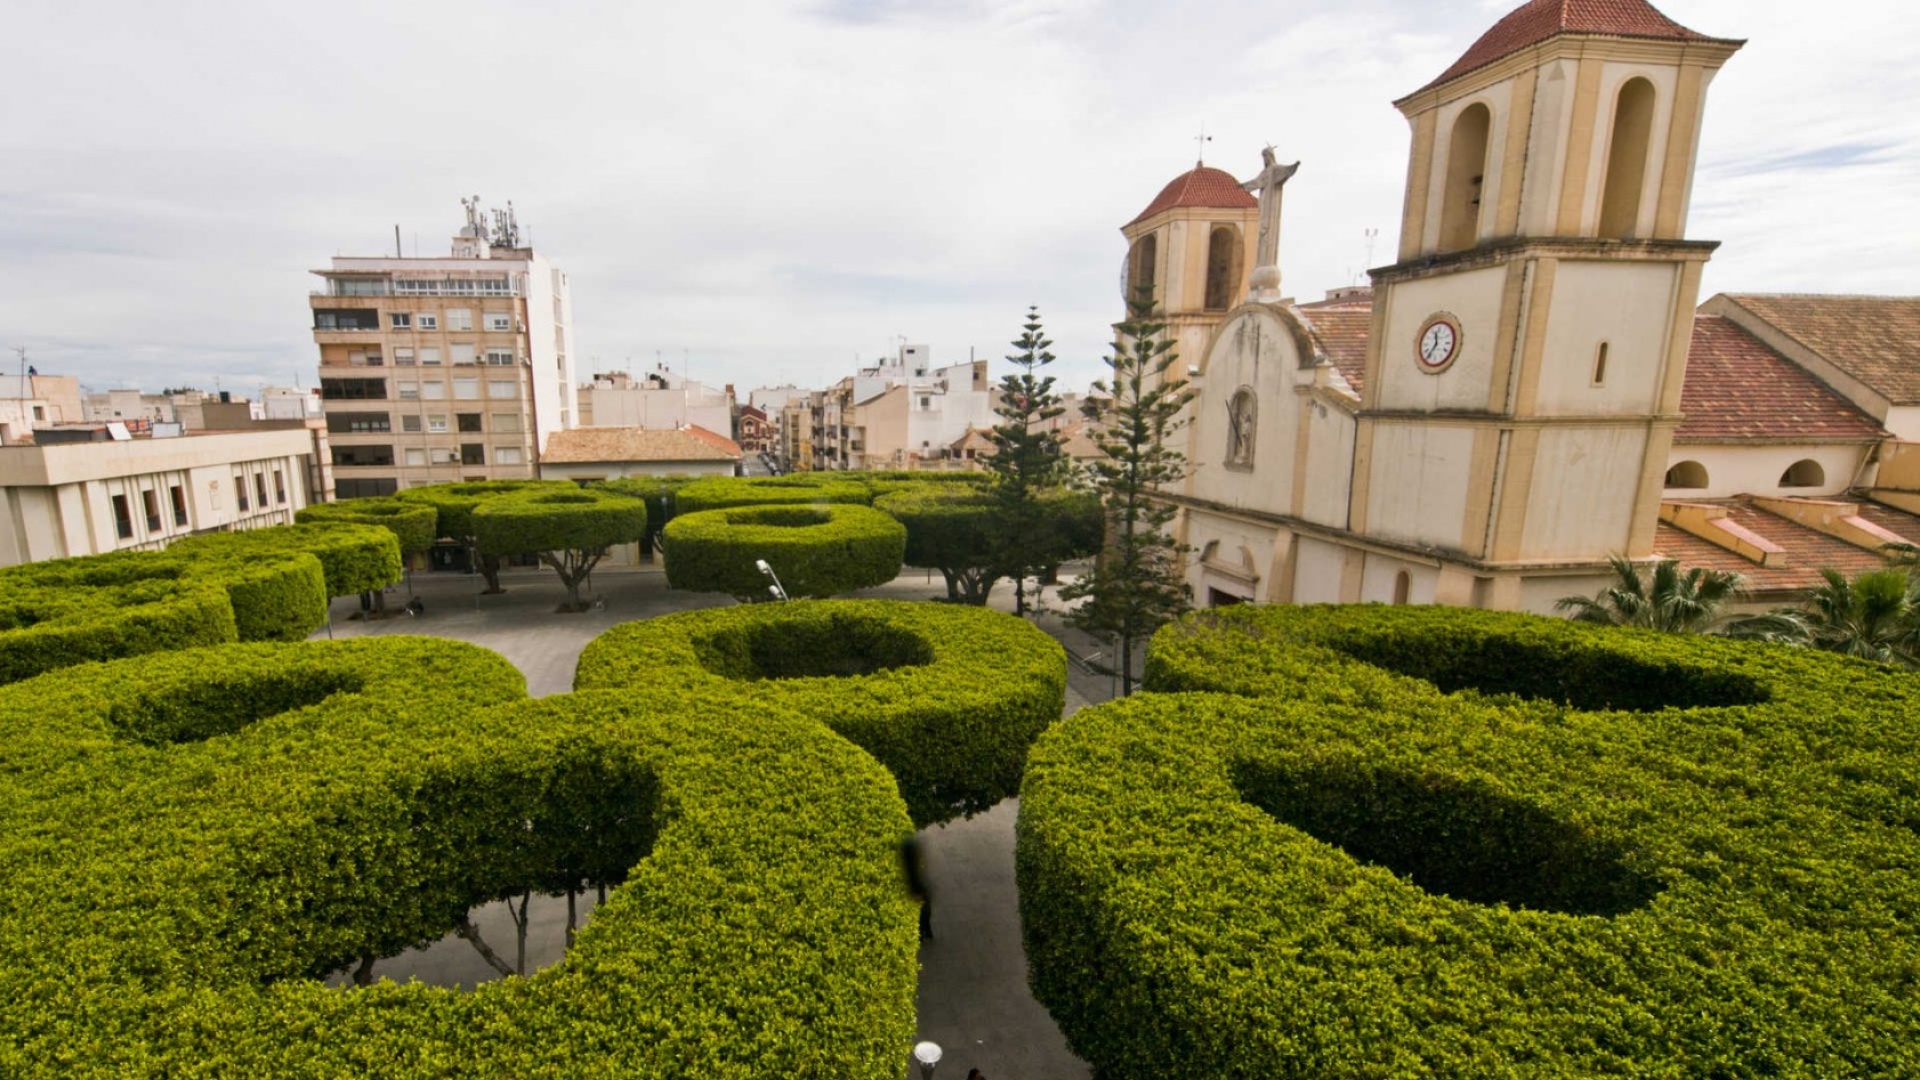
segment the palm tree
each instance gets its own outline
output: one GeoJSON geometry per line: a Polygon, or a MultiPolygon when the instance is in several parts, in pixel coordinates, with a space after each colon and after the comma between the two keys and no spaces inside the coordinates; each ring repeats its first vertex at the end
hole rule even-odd
{"type": "Polygon", "coordinates": [[[1623,556],[1608,558],[1616,581],[1594,597],[1568,596],[1556,602],[1556,610],[1571,611],[1575,621],[1686,633],[1707,632],[1719,618],[1721,609],[1742,591],[1746,580],[1739,574],[1696,567],[1682,571],[1677,560],[1667,559],[1654,562],[1650,579],[1643,577],[1638,566],[1623,556]]]}
{"type": "Polygon", "coordinates": [[[1804,627],[1803,643],[1819,649],[1910,668],[1920,667],[1920,585],[1905,570],[1891,569],[1865,572],[1850,581],[1838,571],[1827,567],[1821,571],[1825,583],[1811,592],[1801,608],[1776,611],[1773,617],[1798,620],[1804,627]]]}

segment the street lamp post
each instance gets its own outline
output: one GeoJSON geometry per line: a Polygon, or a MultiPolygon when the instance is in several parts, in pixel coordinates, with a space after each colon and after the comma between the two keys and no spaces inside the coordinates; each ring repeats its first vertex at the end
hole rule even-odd
{"type": "Polygon", "coordinates": [[[930,1041],[922,1041],[914,1046],[913,1056],[919,1067],[921,1080],[932,1080],[935,1069],[942,1057],[942,1049],[938,1044],[930,1041]]]}
{"type": "Polygon", "coordinates": [[[756,568],[770,579],[769,593],[775,600],[786,601],[790,599],[773,569],[765,559],[756,560],[756,568]]]}

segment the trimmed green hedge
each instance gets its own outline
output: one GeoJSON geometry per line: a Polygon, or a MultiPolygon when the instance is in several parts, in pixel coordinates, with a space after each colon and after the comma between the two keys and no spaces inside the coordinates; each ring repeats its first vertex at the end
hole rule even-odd
{"type": "Polygon", "coordinates": [[[1920,1076],[1920,679],[1817,653],[1709,639],[1584,627],[1563,621],[1445,609],[1260,607],[1201,613],[1165,629],[1154,639],[1147,679],[1156,692],[1078,713],[1039,740],[1023,787],[1016,859],[1032,983],[1079,1053],[1112,1078],[1719,1077],[1920,1076]]]}
{"type": "Polygon", "coordinates": [[[699,479],[680,487],[675,494],[677,513],[682,515],[734,507],[795,504],[869,504],[872,496],[869,486],[854,473],[810,472],[758,478],[711,477],[699,479]]]}
{"type": "Polygon", "coordinates": [[[837,1077],[893,1080],[914,1028],[915,904],[902,886],[897,850],[911,826],[887,776],[871,759],[818,724],[771,704],[751,711],[654,686],[646,694],[580,693],[526,702],[521,677],[500,657],[460,643],[387,636],[376,640],[200,649],[50,675],[0,691],[0,879],[8,883],[0,914],[0,1073],[10,1077],[222,1076],[331,1077],[643,1076],[657,1078],[837,1077]],[[599,881],[616,885],[559,965],[461,993],[416,983],[330,990],[317,977],[364,954],[389,952],[439,937],[473,904],[501,896],[599,881]]]}
{"type": "Polygon", "coordinates": [[[168,551],[195,558],[224,558],[239,564],[291,553],[307,553],[318,559],[323,569],[328,596],[347,596],[382,588],[400,581],[404,571],[399,540],[392,531],[382,526],[337,522],[277,526],[269,528],[192,536],[172,544],[168,551]]]}
{"type": "MultiPolygon", "coordinates": [[[[157,553],[131,553],[24,564],[0,570],[0,685],[75,664],[195,646],[228,643],[238,639],[234,609],[222,582],[204,573],[196,573],[180,559],[157,553]]],[[[310,559],[306,562],[317,580],[319,569],[310,559]]]]}
{"type": "Polygon", "coordinates": [[[876,498],[874,508],[897,519],[908,529],[904,561],[909,566],[939,569],[984,564],[992,559],[999,518],[998,505],[988,492],[961,485],[906,485],[876,498]]]}
{"type": "Polygon", "coordinates": [[[455,483],[402,489],[393,497],[404,502],[419,502],[434,507],[437,513],[437,537],[463,540],[474,536],[473,511],[484,502],[503,495],[534,490],[560,491],[576,489],[577,485],[568,481],[501,480],[455,483]]]}
{"type": "Polygon", "coordinates": [[[1055,641],[1023,620],[983,609],[894,601],[864,600],[745,605],[669,615],[614,627],[590,643],[578,661],[576,687],[681,694],[700,700],[730,700],[749,717],[765,707],[811,715],[865,750],[891,771],[918,827],[985,810],[1018,790],[1028,747],[1060,715],[1064,701],[1065,653],[1055,641]]]}
{"type": "Polygon", "coordinates": [[[340,522],[382,526],[393,532],[399,543],[403,557],[423,554],[431,548],[438,535],[438,509],[432,505],[418,501],[407,501],[392,497],[368,497],[308,505],[296,512],[296,522],[304,524],[340,522]]]}
{"type": "MultiPolygon", "coordinates": [[[[769,582],[755,567],[762,558],[772,566],[790,597],[825,597],[886,583],[898,575],[906,547],[906,528],[885,513],[860,505],[825,504],[814,506],[778,505],[680,513],[663,532],[667,579],[671,588],[765,598],[769,582]]],[[[681,489],[682,504],[694,485],[681,489]]]]}
{"type": "Polygon", "coordinates": [[[485,500],[470,513],[476,544],[482,555],[505,555],[573,549],[592,551],[640,539],[646,528],[647,511],[643,501],[597,488],[570,487],[558,490],[534,489],[505,494],[485,500]]]}
{"type": "Polygon", "coordinates": [[[661,477],[629,477],[605,481],[595,486],[612,493],[643,501],[647,507],[647,531],[651,534],[659,534],[677,513],[677,492],[690,483],[696,482],[701,478],[684,475],[673,475],[661,477]]]}

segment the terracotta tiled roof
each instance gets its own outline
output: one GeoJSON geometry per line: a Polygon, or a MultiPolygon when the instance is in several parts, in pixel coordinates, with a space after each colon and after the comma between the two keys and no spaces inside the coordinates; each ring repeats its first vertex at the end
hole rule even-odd
{"type": "Polygon", "coordinates": [[[1739,294],[1726,297],[1898,405],[1920,404],[1920,297],[1843,296],[1839,295],[1739,294]]]}
{"type": "MultiPolygon", "coordinates": [[[[1658,556],[1677,559],[1681,564],[1740,573],[1748,578],[1750,591],[1764,595],[1807,590],[1822,584],[1821,568],[1833,567],[1850,577],[1863,572],[1883,568],[1887,563],[1879,553],[1840,540],[1737,500],[1727,503],[1729,520],[1784,549],[1786,565],[1761,566],[1664,521],[1657,525],[1654,548],[1658,556]]],[[[1899,535],[1920,538],[1920,517],[1872,503],[1860,503],[1860,516],[1899,535]]]]}
{"type": "Polygon", "coordinates": [[[1256,208],[1259,200],[1242,188],[1239,180],[1223,170],[1200,165],[1191,171],[1175,178],[1160,193],[1128,226],[1135,224],[1168,210],[1187,207],[1237,209],[1256,208]]]}
{"type": "Polygon", "coordinates": [[[1686,418],[1674,436],[1680,442],[1750,441],[1762,439],[1869,442],[1889,437],[1877,422],[1811,375],[1726,318],[1710,315],[1696,315],[1680,409],[1686,418]]]}
{"type": "Polygon", "coordinates": [[[1561,34],[1572,34],[1682,41],[1718,41],[1682,26],[1660,13],[1644,0],[1531,0],[1496,23],[1448,69],[1421,89],[1432,88],[1561,34]]]}
{"type": "Polygon", "coordinates": [[[1363,379],[1371,322],[1371,307],[1367,304],[1321,304],[1303,308],[1302,312],[1312,328],[1316,339],[1342,377],[1359,393],[1363,390],[1363,379]]]}
{"type": "Polygon", "coordinates": [[[702,428],[690,426],[679,430],[654,430],[635,428],[582,428],[556,432],[550,436],[541,460],[555,464],[580,463],[737,461],[742,455],[739,447],[730,440],[702,428]]]}

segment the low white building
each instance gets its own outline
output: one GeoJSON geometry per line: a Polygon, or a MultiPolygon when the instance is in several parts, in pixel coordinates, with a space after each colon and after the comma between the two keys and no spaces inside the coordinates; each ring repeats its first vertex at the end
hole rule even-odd
{"type": "Polygon", "coordinates": [[[580,428],[553,434],[541,463],[542,479],[569,479],[583,482],[642,476],[690,475],[697,476],[734,476],[744,455],[738,445],[724,436],[697,425],[673,430],[649,430],[638,428],[580,428]]]}
{"type": "Polygon", "coordinates": [[[173,540],[190,534],[291,523],[298,508],[327,498],[331,482],[326,462],[324,429],[297,424],[246,431],[192,434],[169,438],[128,437],[123,424],[39,433],[33,443],[0,445],[0,566],[124,550],[161,548],[173,540]]]}

